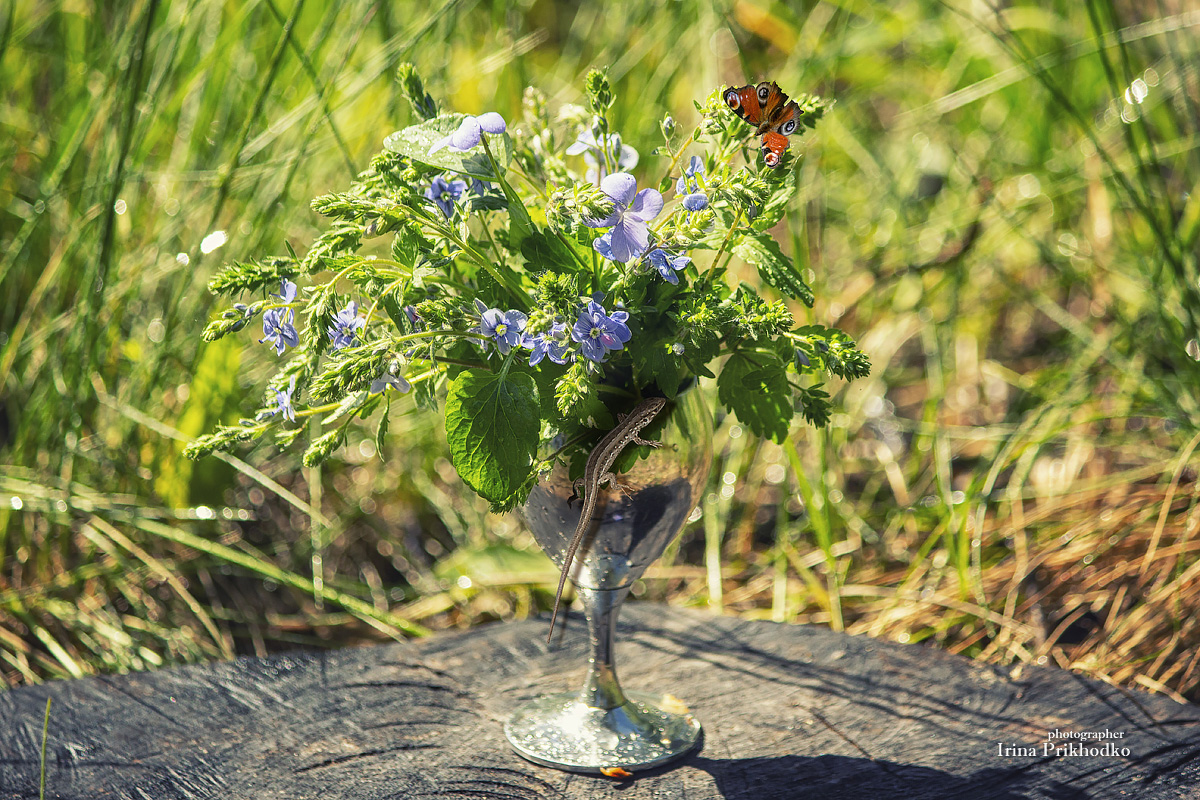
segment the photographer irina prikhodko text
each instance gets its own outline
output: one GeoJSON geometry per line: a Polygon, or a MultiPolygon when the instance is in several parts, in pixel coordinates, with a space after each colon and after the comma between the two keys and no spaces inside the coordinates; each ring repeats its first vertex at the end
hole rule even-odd
{"type": "Polygon", "coordinates": [[[1126,734],[1122,731],[1112,731],[1107,729],[1100,731],[1077,731],[1055,729],[1047,732],[1045,739],[1036,745],[1022,745],[997,742],[997,755],[1004,757],[1025,757],[1034,758],[1057,757],[1128,757],[1132,754],[1129,748],[1120,746],[1118,740],[1123,739],[1126,734]]]}

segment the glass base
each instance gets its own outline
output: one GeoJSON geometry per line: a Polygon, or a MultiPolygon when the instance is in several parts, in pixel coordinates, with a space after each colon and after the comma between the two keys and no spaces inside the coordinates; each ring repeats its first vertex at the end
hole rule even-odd
{"type": "Polygon", "coordinates": [[[631,772],[667,763],[688,753],[698,742],[701,726],[690,713],[678,714],[662,710],[659,697],[641,692],[626,692],[627,702],[611,710],[592,707],[581,701],[577,692],[540,697],[519,708],[505,724],[505,737],[520,756],[540,765],[581,773],[600,773],[602,768],[621,768],[631,772]]]}

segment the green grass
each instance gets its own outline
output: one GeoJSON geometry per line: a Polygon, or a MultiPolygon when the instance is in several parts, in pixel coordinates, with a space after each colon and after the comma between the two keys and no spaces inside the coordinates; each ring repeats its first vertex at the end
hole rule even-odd
{"type": "Polygon", "coordinates": [[[316,644],[334,644],[525,615],[545,607],[554,571],[513,518],[490,517],[455,478],[434,416],[397,403],[383,454],[366,426],[321,470],[300,469],[298,454],[261,446],[234,459],[184,460],[185,441],[253,407],[274,365],[252,330],[205,347],[198,336],[213,308],[203,284],[223,261],[307,247],[320,228],[308,200],[346,185],[391,132],[413,122],[391,79],[396,63],[412,60],[446,108],[519,118],[523,88],[534,84],[557,106],[581,101],[582,75],[606,64],[618,96],[611,118],[643,158],[637,171],[657,175],[667,163],[650,153],[665,112],[689,127],[697,101],[721,84],[763,79],[837,99],[834,111],[802,145],[801,192],[776,238],[814,274],[818,303],[808,318],[855,334],[876,365],[870,379],[829,387],[845,407],[826,432],[798,427],[784,446],[754,440],[731,419],[718,421],[718,459],[702,515],[634,591],[637,595],[938,645],[1002,663],[1053,661],[1130,685],[1200,698],[1195,468],[1200,302],[1195,248],[1200,230],[1200,107],[1194,15],[1144,15],[1107,2],[1014,5],[994,14],[982,3],[594,3],[156,2],[114,5],[16,2],[0,13],[0,156],[0,380],[0,665],[8,685],[316,644]],[[209,253],[202,243],[217,230],[227,241],[209,253]]]}

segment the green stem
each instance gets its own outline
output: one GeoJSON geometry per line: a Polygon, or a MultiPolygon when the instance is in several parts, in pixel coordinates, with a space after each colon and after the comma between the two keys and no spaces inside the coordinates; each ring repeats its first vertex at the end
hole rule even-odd
{"type": "Polygon", "coordinates": [[[496,159],[491,150],[488,141],[488,135],[481,133],[481,140],[486,155],[492,168],[495,178],[500,185],[506,196],[515,195],[515,191],[505,178],[496,159]]]}
{"type": "Polygon", "coordinates": [[[498,265],[504,263],[503,257],[493,237],[487,224],[481,220],[480,224],[496,256],[498,265]]]}
{"type": "Polygon", "coordinates": [[[579,263],[582,268],[586,270],[588,265],[566,238],[561,231],[553,228],[553,226],[548,226],[548,227],[562,243],[579,263]]]}
{"type": "Polygon", "coordinates": [[[562,453],[569,448],[588,437],[591,433],[591,429],[585,429],[567,441],[560,447],[542,459],[538,459],[540,464],[549,464],[562,453]]]}
{"type": "Polygon", "coordinates": [[[503,382],[518,350],[516,348],[512,348],[506,357],[501,369],[499,378],[500,382],[503,382]]]}
{"type": "Polygon", "coordinates": [[[685,151],[694,141],[695,132],[693,132],[673,155],[672,160],[663,179],[669,179],[678,163],[679,159],[685,151]]]}
{"type": "Polygon", "coordinates": [[[381,298],[403,282],[407,276],[401,276],[386,287],[376,297],[364,320],[369,323],[379,305],[381,298]]]}
{"type": "Polygon", "coordinates": [[[711,281],[712,277],[723,254],[740,222],[742,211],[740,208],[736,214],[733,222],[722,243],[721,247],[713,261],[705,278],[706,283],[711,281]]]}
{"type": "Polygon", "coordinates": [[[480,252],[458,236],[456,232],[430,217],[424,210],[414,210],[423,222],[435,231],[449,239],[477,264],[487,271],[500,285],[510,292],[517,301],[520,309],[524,310],[529,308],[529,297],[518,287],[514,287],[507,276],[503,274],[480,252]]]}

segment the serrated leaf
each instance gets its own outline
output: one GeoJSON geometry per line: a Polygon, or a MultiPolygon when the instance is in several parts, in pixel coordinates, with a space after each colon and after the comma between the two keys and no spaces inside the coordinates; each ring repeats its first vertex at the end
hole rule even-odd
{"type": "Polygon", "coordinates": [[[537,272],[546,271],[557,273],[572,273],[578,271],[579,265],[566,245],[556,237],[541,230],[534,229],[521,245],[521,252],[533,271],[537,272]]]}
{"type": "MultiPolygon", "coordinates": [[[[424,164],[486,180],[495,180],[491,164],[481,144],[467,152],[453,152],[445,147],[430,155],[429,150],[436,143],[457,130],[466,114],[452,114],[438,117],[420,124],[407,127],[388,136],[384,142],[384,147],[388,150],[424,164]]],[[[511,139],[507,133],[486,134],[493,155],[502,170],[506,168],[512,157],[511,139]]]]}
{"type": "Polygon", "coordinates": [[[797,169],[793,168],[787,170],[781,175],[776,176],[775,171],[768,175],[768,181],[771,186],[771,194],[759,214],[752,222],[752,227],[757,231],[765,231],[777,224],[782,218],[789,203],[797,190],[797,169]]]}
{"type": "Polygon", "coordinates": [[[408,288],[404,286],[391,289],[379,297],[380,303],[389,317],[396,326],[399,331],[406,333],[411,331],[412,324],[408,319],[401,304],[401,300],[408,288]]]}
{"type": "Polygon", "coordinates": [[[673,399],[678,391],[683,375],[679,357],[672,352],[668,342],[660,340],[631,353],[636,372],[643,384],[654,382],[668,399],[673,399]]]}
{"type": "Polygon", "coordinates": [[[329,425],[348,413],[353,410],[359,408],[366,400],[369,393],[364,389],[346,396],[335,410],[321,420],[323,425],[329,425]]]}
{"type": "Polygon", "coordinates": [[[750,356],[735,352],[725,363],[718,378],[718,399],[745,425],[756,435],[782,443],[786,438],[793,414],[792,400],[784,365],[774,354],[757,352],[750,356]]]}
{"type": "Polygon", "coordinates": [[[761,278],[767,283],[789,298],[799,299],[809,307],[813,307],[814,297],[811,289],[802,278],[793,261],[782,253],[777,242],[768,234],[761,233],[747,236],[733,248],[733,254],[756,267],[761,278]]]}
{"type": "Polygon", "coordinates": [[[413,225],[405,224],[398,229],[392,246],[393,257],[401,264],[410,267],[416,263],[421,252],[430,250],[430,243],[423,237],[419,228],[413,225]]]}
{"type": "Polygon", "coordinates": [[[460,476],[479,494],[496,506],[510,505],[513,496],[528,483],[537,446],[540,427],[538,391],[531,375],[510,371],[506,376],[474,369],[464,371],[450,384],[445,405],[445,424],[452,462],[460,476]]]}

